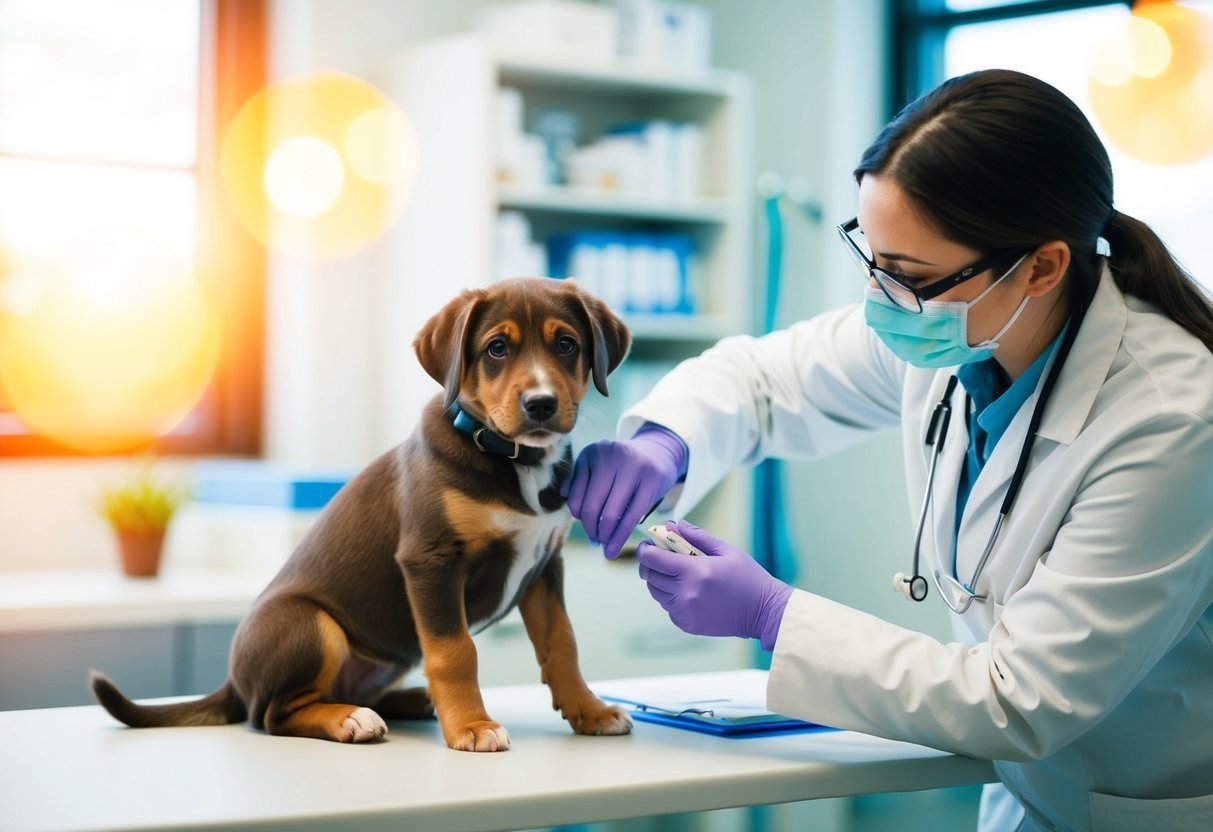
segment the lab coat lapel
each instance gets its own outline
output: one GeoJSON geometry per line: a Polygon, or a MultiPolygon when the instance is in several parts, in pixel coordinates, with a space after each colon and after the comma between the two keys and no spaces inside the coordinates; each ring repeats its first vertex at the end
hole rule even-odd
{"type": "MultiPolygon", "coordinates": [[[[1126,311],[1123,298],[1106,269],[1082,326],[1044,412],[1022,490],[1032,489],[1031,473],[1057,446],[1070,444],[1087,421],[1095,398],[1102,386],[1118,349],[1126,322],[1126,311]],[[1117,337],[1107,337],[1114,331],[1117,337]]],[[[1030,421],[1051,366],[1046,366],[1034,392],[1023,404],[994,449],[973,486],[963,514],[958,536],[958,571],[962,582],[971,576],[989,538],[1023,446],[1030,421]]],[[[997,542],[980,581],[979,593],[991,585],[1003,586],[997,542]]],[[[1007,523],[1014,523],[1017,517],[1013,508],[1007,523]]],[[[1008,530],[1004,528],[1002,538],[1007,537],[1008,530]]]]}
{"type": "Polygon", "coordinates": [[[1042,419],[1038,436],[1066,445],[1071,444],[1086,424],[1096,398],[1106,381],[1112,364],[1122,343],[1127,321],[1127,310],[1125,299],[1105,265],[1081,329],[1074,343],[1042,419]]]}

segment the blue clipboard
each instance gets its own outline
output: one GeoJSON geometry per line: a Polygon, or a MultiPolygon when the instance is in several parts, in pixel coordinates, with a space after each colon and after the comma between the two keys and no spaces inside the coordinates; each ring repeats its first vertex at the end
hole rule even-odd
{"type": "Polygon", "coordinates": [[[671,715],[637,708],[629,711],[634,720],[656,724],[729,738],[746,738],[787,734],[832,731],[836,729],[818,724],[789,718],[776,721],[745,723],[722,721],[706,721],[702,719],[671,715]]]}
{"type": "Polygon", "coordinates": [[[602,699],[624,705],[636,720],[718,736],[738,738],[836,730],[831,727],[771,712],[766,707],[767,671],[755,668],[606,681],[590,686],[602,699]]]}

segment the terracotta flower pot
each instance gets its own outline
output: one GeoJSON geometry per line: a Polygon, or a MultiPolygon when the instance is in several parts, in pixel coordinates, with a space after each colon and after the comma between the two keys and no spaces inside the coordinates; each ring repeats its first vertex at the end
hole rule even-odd
{"type": "Polygon", "coordinates": [[[122,567],[125,574],[132,577],[153,577],[158,573],[165,534],[163,528],[153,530],[119,530],[117,534],[122,567]]]}

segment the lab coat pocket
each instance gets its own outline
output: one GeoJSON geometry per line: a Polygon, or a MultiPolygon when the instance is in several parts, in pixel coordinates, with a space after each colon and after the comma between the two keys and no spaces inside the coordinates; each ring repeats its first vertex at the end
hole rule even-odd
{"type": "Polygon", "coordinates": [[[1158,832],[1163,829],[1168,830],[1203,832],[1213,828],[1213,794],[1189,798],[1169,799],[1136,799],[1091,792],[1089,799],[1093,832],[1158,832]]]}

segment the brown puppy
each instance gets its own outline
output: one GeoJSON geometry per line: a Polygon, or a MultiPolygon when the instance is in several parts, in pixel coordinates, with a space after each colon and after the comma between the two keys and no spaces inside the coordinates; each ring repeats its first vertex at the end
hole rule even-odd
{"type": "Polygon", "coordinates": [[[99,672],[90,680],[96,698],[115,718],[133,727],[222,724],[245,720],[272,733],[361,743],[385,735],[384,718],[438,717],[447,745],[458,750],[494,751],[509,748],[510,736],[485,710],[478,683],[476,650],[471,636],[518,606],[555,706],[578,734],[623,734],[631,729],[627,713],[594,697],[580,674],[573,632],[563,604],[561,547],[571,521],[559,488],[571,471],[572,453],[568,437],[591,379],[605,395],[607,375],[623,360],[631,343],[626,327],[607,307],[570,281],[520,277],[461,294],[425,324],[413,344],[422,367],[446,389],[427,406],[417,429],[404,443],[371,463],[338,493],[238,627],[231,649],[229,680],[216,693],[190,703],[136,706],[99,672]],[[393,690],[395,682],[421,661],[429,689],[393,690]]]}

